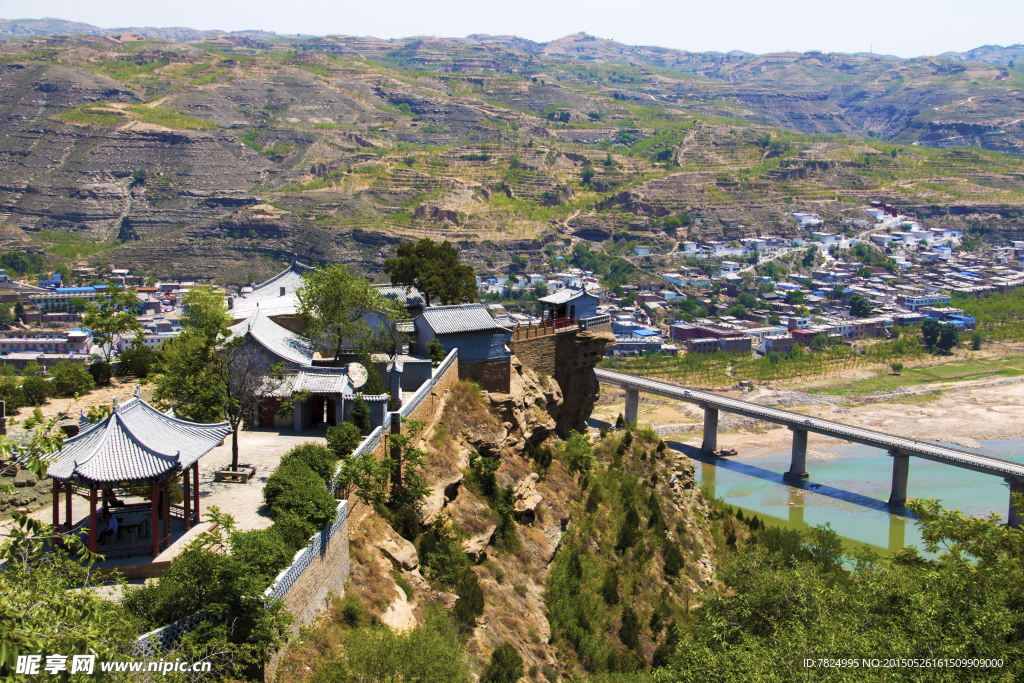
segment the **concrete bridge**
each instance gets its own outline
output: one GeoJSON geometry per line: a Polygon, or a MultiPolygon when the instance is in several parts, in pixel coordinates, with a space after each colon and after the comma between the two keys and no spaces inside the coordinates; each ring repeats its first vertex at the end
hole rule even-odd
{"type": "MultiPolygon", "coordinates": [[[[884,449],[893,457],[892,485],[889,506],[903,506],[906,502],[910,455],[957,467],[1000,477],[1009,483],[1011,493],[1024,493],[1024,465],[949,447],[941,446],[871,430],[766,407],[745,401],[723,397],[712,393],[692,390],[673,384],[595,367],[596,376],[600,383],[625,388],[626,400],[624,417],[627,422],[637,421],[640,392],[698,405],[704,409],[704,438],[702,450],[708,452],[716,450],[719,410],[785,426],[793,432],[791,468],[784,476],[790,479],[807,479],[806,460],[808,432],[812,432],[852,442],[884,449]]],[[[1018,529],[1024,521],[1024,514],[1013,507],[1011,502],[1007,522],[1018,529]]]]}

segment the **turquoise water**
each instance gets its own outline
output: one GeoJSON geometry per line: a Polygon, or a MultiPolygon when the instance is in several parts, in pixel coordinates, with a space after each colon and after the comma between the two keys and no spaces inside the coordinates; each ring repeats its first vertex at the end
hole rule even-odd
{"type": "MultiPolygon", "coordinates": [[[[892,459],[884,450],[858,445],[849,445],[808,453],[807,468],[810,478],[802,482],[785,482],[782,475],[790,466],[790,452],[733,456],[726,459],[701,457],[693,447],[673,442],[674,447],[687,454],[695,464],[697,482],[731,505],[742,509],[745,515],[755,513],[768,524],[800,529],[827,523],[841,536],[847,548],[869,545],[882,555],[897,551],[907,545],[923,546],[913,515],[904,509],[890,510],[886,503],[891,489],[892,459]]],[[[936,497],[948,508],[958,508],[967,515],[987,515],[994,511],[1005,520],[1009,506],[1009,486],[1000,478],[912,457],[909,465],[908,498],[936,497]]],[[[983,441],[978,453],[1024,463],[1024,438],[1004,441],[983,441]]]]}

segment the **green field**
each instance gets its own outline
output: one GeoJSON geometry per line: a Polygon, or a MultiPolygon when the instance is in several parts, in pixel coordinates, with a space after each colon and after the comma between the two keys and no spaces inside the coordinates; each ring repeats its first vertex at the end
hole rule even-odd
{"type": "Polygon", "coordinates": [[[1024,356],[1010,356],[1001,358],[976,359],[957,361],[905,369],[899,375],[887,374],[851,383],[821,389],[816,392],[837,396],[855,396],[869,394],[880,391],[891,391],[901,387],[910,387],[942,382],[953,382],[1002,377],[1014,377],[1024,375],[1024,356]]]}

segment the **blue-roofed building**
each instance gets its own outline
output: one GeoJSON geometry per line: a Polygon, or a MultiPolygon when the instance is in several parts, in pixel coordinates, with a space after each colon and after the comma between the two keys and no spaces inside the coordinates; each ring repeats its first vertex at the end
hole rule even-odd
{"type": "Polygon", "coordinates": [[[414,319],[415,341],[413,346],[417,355],[429,356],[429,345],[435,338],[440,342],[446,354],[457,347],[459,360],[459,377],[473,380],[487,391],[508,393],[510,387],[511,353],[507,345],[511,338],[512,330],[498,324],[490,315],[482,303],[431,307],[426,308],[420,316],[414,319]]]}
{"type": "Polygon", "coordinates": [[[40,311],[57,310],[67,310],[72,299],[79,299],[88,302],[95,302],[100,289],[95,286],[86,286],[84,287],[58,287],[50,292],[29,295],[32,303],[39,307],[40,311]]]}

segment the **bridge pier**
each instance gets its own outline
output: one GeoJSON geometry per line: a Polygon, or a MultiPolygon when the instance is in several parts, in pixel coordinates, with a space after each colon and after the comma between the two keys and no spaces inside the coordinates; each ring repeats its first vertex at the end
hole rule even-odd
{"type": "Polygon", "coordinates": [[[891,494],[888,503],[889,506],[904,506],[907,499],[907,490],[909,466],[909,455],[902,454],[896,449],[892,449],[888,452],[893,458],[893,470],[891,494]]]}
{"type": "Polygon", "coordinates": [[[717,435],[719,412],[717,408],[704,407],[704,414],[703,442],[701,451],[710,452],[717,450],[717,435]]]}
{"type": "Polygon", "coordinates": [[[1008,516],[1007,521],[1008,525],[1014,528],[1020,529],[1024,524],[1024,510],[1014,506],[1012,496],[1015,493],[1024,494],[1024,482],[1021,481],[1006,479],[1010,486],[1010,492],[1011,496],[1008,516]]]}
{"type": "Polygon", "coordinates": [[[637,422],[638,418],[639,394],[639,390],[635,389],[625,388],[625,403],[624,418],[627,425],[631,425],[637,422]]]}
{"type": "Polygon", "coordinates": [[[806,469],[806,462],[808,435],[806,430],[793,427],[788,428],[793,432],[791,468],[784,476],[785,479],[806,479],[809,475],[806,469]]]}

